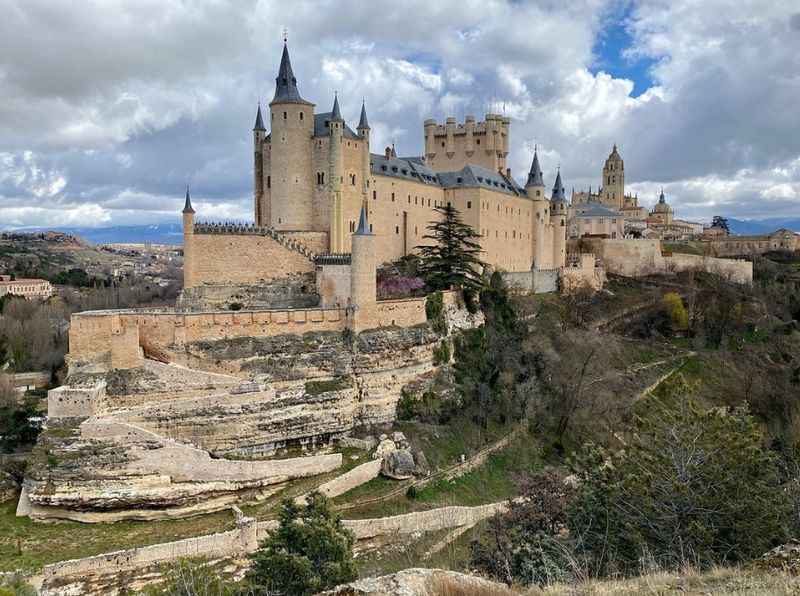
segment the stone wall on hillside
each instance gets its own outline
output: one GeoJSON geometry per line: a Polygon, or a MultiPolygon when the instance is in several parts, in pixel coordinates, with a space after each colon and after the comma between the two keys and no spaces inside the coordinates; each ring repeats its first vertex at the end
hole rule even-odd
{"type": "Polygon", "coordinates": [[[666,257],[662,253],[660,240],[630,239],[602,239],[586,238],[582,240],[590,245],[593,251],[602,261],[607,272],[628,277],[637,277],[655,274],[666,274],[694,270],[717,274],[735,283],[751,284],[753,279],[752,262],[741,260],[682,254],[674,254],[666,257]]]}
{"type": "MultiPolygon", "coordinates": [[[[269,530],[276,528],[277,521],[256,522],[249,518],[240,518],[236,529],[230,531],[67,561],[45,566],[43,573],[42,596],[65,596],[72,594],[114,596],[120,594],[123,587],[130,588],[129,579],[138,578],[139,584],[133,586],[139,589],[144,585],[159,580],[164,567],[181,559],[195,557],[215,561],[225,560],[243,566],[246,555],[254,550],[269,530]]],[[[505,510],[507,503],[502,502],[474,507],[448,507],[378,519],[343,520],[343,524],[355,533],[357,541],[376,537],[427,532],[469,526],[505,510]]]]}

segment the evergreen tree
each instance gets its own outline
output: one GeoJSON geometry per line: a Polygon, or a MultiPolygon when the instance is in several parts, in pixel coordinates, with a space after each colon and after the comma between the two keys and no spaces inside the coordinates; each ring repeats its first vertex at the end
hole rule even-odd
{"type": "Polygon", "coordinates": [[[477,240],[480,236],[468,225],[461,220],[460,213],[450,204],[434,208],[442,217],[428,226],[428,233],[422,237],[426,240],[432,240],[433,244],[417,246],[421,261],[420,271],[428,286],[435,290],[445,290],[453,286],[461,287],[465,292],[473,293],[482,288],[481,271],[485,264],[479,259],[481,248],[477,240]]]}
{"type": "Polygon", "coordinates": [[[730,233],[730,231],[727,219],[721,216],[717,215],[718,216],[713,216],[712,221],[711,228],[719,228],[724,229],[726,233],[730,233]]]}
{"type": "Polygon", "coordinates": [[[328,500],[321,493],[313,492],[307,498],[306,505],[300,506],[290,499],[284,500],[279,515],[279,525],[262,543],[257,551],[251,555],[252,566],[248,573],[249,582],[258,590],[274,591],[289,596],[303,596],[313,594],[356,579],[357,572],[353,557],[354,534],[342,526],[340,518],[331,511],[328,500]]]}

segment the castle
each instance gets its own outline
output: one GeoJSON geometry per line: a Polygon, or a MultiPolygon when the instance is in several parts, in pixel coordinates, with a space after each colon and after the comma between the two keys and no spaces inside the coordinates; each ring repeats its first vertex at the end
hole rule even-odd
{"type": "MultiPolygon", "coordinates": [[[[355,130],[343,119],[337,95],[329,112],[315,113],[315,105],[302,97],[291,63],[288,47],[284,45],[273,98],[268,107],[269,133],[259,104],[253,129],[254,181],[254,224],[244,226],[196,223],[188,194],[183,214],[185,263],[183,306],[221,304],[234,293],[252,295],[253,286],[282,286],[281,294],[302,300],[316,291],[323,306],[357,304],[357,300],[374,300],[374,271],[367,289],[347,277],[366,279],[365,269],[411,254],[422,243],[430,222],[439,216],[435,209],[450,204],[460,212],[462,219],[480,234],[483,261],[493,268],[511,272],[562,269],[566,262],[566,227],[568,203],[559,171],[549,198],[536,152],[524,188],[515,181],[505,163],[509,148],[510,119],[489,113],[481,123],[468,115],[462,124],[449,117],[443,125],[428,119],[423,124],[425,155],[399,158],[393,145],[381,153],[371,153],[369,121],[364,103],[355,130]]],[[[260,304],[271,305],[262,294],[260,304]]]]}

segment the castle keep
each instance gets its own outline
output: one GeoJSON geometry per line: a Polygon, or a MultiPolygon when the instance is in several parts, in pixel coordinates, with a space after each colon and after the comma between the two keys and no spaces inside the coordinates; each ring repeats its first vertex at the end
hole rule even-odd
{"type": "MultiPolygon", "coordinates": [[[[285,44],[268,112],[259,105],[253,129],[254,183],[254,223],[245,227],[196,223],[188,194],[184,217],[185,275],[184,307],[222,303],[234,292],[254,295],[253,286],[282,285],[282,297],[293,296],[300,301],[279,306],[314,306],[310,293],[317,292],[323,305],[347,305],[374,299],[374,274],[364,274],[363,263],[379,265],[409,254],[421,243],[431,221],[439,216],[434,208],[452,204],[479,234],[485,263],[505,271],[557,270],[565,266],[567,201],[559,172],[549,198],[536,154],[524,187],[517,183],[506,166],[509,145],[510,119],[489,113],[481,123],[469,115],[462,124],[449,117],[443,125],[428,119],[423,124],[425,155],[399,158],[393,145],[380,154],[371,152],[370,127],[365,104],[354,130],[342,116],[337,96],[330,111],[320,113],[301,95],[285,44]],[[369,240],[358,240],[357,230],[369,240]]],[[[263,294],[259,299],[267,306],[275,305],[263,294]]]]}

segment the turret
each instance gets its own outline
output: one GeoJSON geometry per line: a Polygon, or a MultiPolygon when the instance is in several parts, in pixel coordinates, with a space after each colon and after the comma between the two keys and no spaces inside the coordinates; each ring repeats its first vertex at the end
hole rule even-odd
{"type": "Polygon", "coordinates": [[[472,157],[475,149],[474,135],[475,131],[475,118],[472,114],[465,117],[465,122],[464,126],[466,138],[465,141],[465,152],[468,157],[472,157]]]}
{"type": "Polygon", "coordinates": [[[366,203],[368,198],[369,186],[369,182],[371,173],[370,168],[370,149],[369,145],[370,135],[370,127],[368,122],[365,103],[362,99],[362,106],[357,131],[359,135],[363,140],[361,151],[361,170],[362,192],[362,203],[366,203]]]}
{"type": "Polygon", "coordinates": [[[432,119],[428,119],[424,121],[425,151],[426,162],[430,164],[435,157],[437,152],[435,135],[437,126],[436,120],[432,119]]]}
{"type": "Polygon", "coordinates": [[[552,266],[557,268],[564,267],[566,262],[566,225],[568,204],[559,169],[554,185],[551,198],[551,215],[550,222],[553,226],[552,230],[553,236],[552,266]]]}
{"type": "Polygon", "coordinates": [[[194,219],[195,211],[192,207],[188,184],[187,186],[184,207],[182,211],[183,234],[184,270],[184,288],[188,288],[194,285],[193,273],[194,265],[193,233],[194,231],[194,219]]]}
{"type": "Polygon", "coordinates": [[[355,308],[354,321],[355,331],[359,331],[367,318],[366,310],[376,302],[376,274],[375,237],[370,230],[365,209],[362,205],[357,231],[351,237],[351,305],[355,308]]]}
{"type": "Polygon", "coordinates": [[[257,225],[262,225],[264,215],[262,211],[264,200],[264,169],[263,146],[266,136],[266,130],[264,126],[261,110],[261,106],[259,101],[255,122],[253,129],[254,169],[254,220],[257,225]]]}
{"type": "Polygon", "coordinates": [[[534,200],[545,200],[544,185],[541,168],[539,164],[537,147],[535,147],[534,155],[525,188],[528,197],[534,200]]]}
{"type": "Polygon", "coordinates": [[[329,154],[329,194],[331,203],[330,214],[331,218],[330,225],[330,252],[335,253],[345,252],[344,221],[342,198],[342,181],[344,173],[342,139],[345,124],[339,106],[338,95],[335,96],[329,123],[329,143],[330,147],[329,154]]]}
{"type": "Polygon", "coordinates": [[[299,230],[312,228],[313,183],[312,168],[312,138],[314,130],[314,105],[301,97],[292,68],[287,46],[285,42],[276,83],[275,95],[271,103],[270,168],[267,179],[270,187],[270,213],[271,225],[279,230],[299,230]]]}
{"type": "Polygon", "coordinates": [[[448,158],[452,158],[455,153],[455,141],[456,119],[453,117],[448,117],[445,124],[446,138],[446,144],[445,151],[448,158]]]}
{"type": "Polygon", "coordinates": [[[545,195],[542,173],[539,163],[537,149],[535,146],[534,155],[525,188],[527,196],[533,201],[533,227],[531,240],[532,244],[533,264],[535,268],[543,269],[549,265],[545,254],[546,244],[546,226],[549,220],[549,210],[550,204],[545,195]]]}

